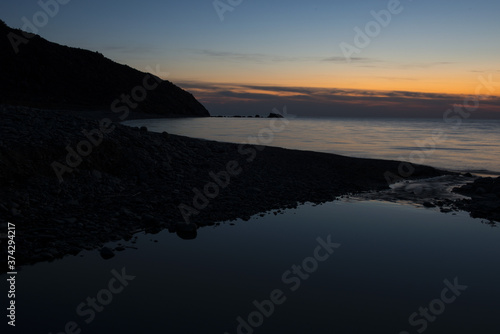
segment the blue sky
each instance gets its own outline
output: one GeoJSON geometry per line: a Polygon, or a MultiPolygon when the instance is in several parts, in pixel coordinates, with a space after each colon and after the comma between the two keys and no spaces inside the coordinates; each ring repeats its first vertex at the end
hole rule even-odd
{"type": "MultiPolygon", "coordinates": [[[[493,75],[500,78],[499,66],[500,0],[447,0],[443,1],[417,0],[400,0],[401,13],[392,16],[390,23],[371,39],[370,45],[360,50],[351,63],[347,63],[339,45],[343,42],[354,45],[355,27],[363,29],[367,23],[374,20],[370,13],[387,9],[389,1],[323,1],[278,1],[244,0],[232,10],[224,13],[224,21],[220,20],[211,0],[171,1],[123,1],[71,0],[66,5],[60,5],[59,12],[38,32],[42,37],[61,44],[98,51],[114,60],[142,70],[160,65],[162,70],[170,74],[166,78],[181,86],[187,82],[195,95],[203,101],[210,99],[212,108],[218,108],[216,101],[217,91],[210,90],[210,84],[240,85],[236,93],[245,85],[347,89],[418,92],[422,93],[471,94],[477,86],[478,74],[493,75]],[[199,87],[194,87],[193,82],[200,82],[199,87]]],[[[20,0],[0,3],[1,18],[11,27],[22,27],[22,17],[32,18],[41,8],[37,1],[20,0]]]]}

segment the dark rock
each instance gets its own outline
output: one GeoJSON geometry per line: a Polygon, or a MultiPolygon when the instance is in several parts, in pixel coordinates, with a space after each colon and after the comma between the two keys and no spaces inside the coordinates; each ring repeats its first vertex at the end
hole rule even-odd
{"type": "Polygon", "coordinates": [[[78,247],[74,246],[67,248],[67,253],[68,253],[75,256],[79,254],[81,251],[82,250],[78,247]]]}
{"type": "Polygon", "coordinates": [[[196,238],[197,236],[197,230],[191,231],[185,231],[177,230],[176,235],[182,239],[187,240],[192,240],[196,238]]]}
{"type": "Polygon", "coordinates": [[[92,176],[96,178],[96,179],[100,179],[102,178],[102,174],[101,172],[97,170],[93,170],[92,172],[92,176]]]}
{"type": "Polygon", "coordinates": [[[477,178],[473,182],[457,188],[454,188],[453,191],[466,196],[471,198],[456,202],[457,208],[470,212],[472,217],[488,219],[494,221],[500,221],[500,177],[494,178],[487,177],[483,178],[477,178]]]}
{"type": "Polygon", "coordinates": [[[149,214],[146,214],[142,216],[142,221],[145,226],[152,227],[159,227],[161,223],[160,220],[153,216],[149,214]]]}
{"type": "Polygon", "coordinates": [[[54,255],[48,252],[44,252],[42,253],[41,253],[36,256],[38,259],[38,261],[49,261],[54,259],[54,255]]]}
{"type": "Polygon", "coordinates": [[[131,211],[124,207],[122,207],[120,211],[120,214],[126,216],[134,216],[134,215],[131,211]]]}
{"type": "Polygon", "coordinates": [[[109,248],[107,247],[103,247],[102,249],[101,247],[100,253],[101,257],[106,260],[114,257],[115,255],[113,251],[109,248]]]}
{"type": "Polygon", "coordinates": [[[162,164],[163,168],[167,171],[172,171],[173,169],[171,165],[167,162],[163,162],[162,164]]]}
{"type": "Polygon", "coordinates": [[[196,231],[197,229],[197,225],[193,223],[190,223],[180,222],[176,224],[176,231],[189,232],[196,231]]]}

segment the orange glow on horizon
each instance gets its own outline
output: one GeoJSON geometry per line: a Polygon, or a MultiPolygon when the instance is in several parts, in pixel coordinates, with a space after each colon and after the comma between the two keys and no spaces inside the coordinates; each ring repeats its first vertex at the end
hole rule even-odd
{"type": "MultiPolygon", "coordinates": [[[[476,95],[477,87],[481,85],[480,80],[456,81],[452,84],[444,80],[438,80],[430,82],[408,81],[402,80],[400,81],[366,80],[362,82],[355,82],[348,84],[334,80],[317,80],[306,82],[302,80],[292,81],[288,81],[281,83],[271,82],[262,82],[258,83],[251,81],[232,82],[229,85],[227,81],[218,81],[209,82],[212,84],[218,84],[222,86],[226,86],[230,90],[237,93],[264,94],[285,97],[290,96],[305,95],[295,92],[277,91],[273,92],[269,90],[252,88],[243,89],[237,85],[248,85],[266,87],[302,88],[362,91],[365,92],[369,91],[374,92],[377,96],[376,92],[389,92],[400,91],[416,93],[423,93],[467,96],[476,95]]],[[[203,93],[208,91],[202,88],[193,88],[192,91],[203,93]]],[[[344,94],[347,96],[356,96],[356,93],[352,92],[344,94]]],[[[487,90],[483,89],[480,93],[489,95],[487,90]]],[[[500,96],[500,89],[496,92],[495,96],[500,96]]]]}
{"type": "MultiPolygon", "coordinates": [[[[216,66],[208,70],[193,72],[189,68],[179,70],[184,74],[178,80],[183,81],[188,78],[192,80],[223,85],[251,85],[255,87],[265,86],[360,90],[365,91],[399,91],[455,95],[475,95],[476,89],[481,83],[479,79],[482,75],[485,79],[494,72],[482,71],[475,71],[460,64],[423,68],[398,65],[350,66],[335,64],[330,65],[318,64],[303,67],[275,64],[274,68],[267,65],[263,68],[254,67],[216,66]]],[[[500,95],[500,87],[494,95],[500,95]]],[[[260,93],[255,90],[250,93],[260,93]]],[[[496,77],[495,82],[499,82],[496,77]]]]}

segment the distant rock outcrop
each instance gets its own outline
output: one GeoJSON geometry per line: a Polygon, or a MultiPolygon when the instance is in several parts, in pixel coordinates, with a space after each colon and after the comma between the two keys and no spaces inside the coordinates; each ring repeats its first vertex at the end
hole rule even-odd
{"type": "Polygon", "coordinates": [[[272,111],[268,116],[267,118],[284,118],[284,116],[280,114],[276,113],[272,113],[272,111]]]}
{"type": "MultiPolygon", "coordinates": [[[[70,109],[109,110],[116,99],[121,100],[123,95],[130,95],[132,99],[129,105],[134,111],[169,116],[210,116],[208,111],[192,95],[170,82],[113,61],[96,52],[64,46],[47,41],[39,36],[8,27],[4,22],[0,20],[0,104],[20,105],[32,107],[56,109],[70,109]]],[[[117,108],[125,103],[115,104],[117,108]]]]}

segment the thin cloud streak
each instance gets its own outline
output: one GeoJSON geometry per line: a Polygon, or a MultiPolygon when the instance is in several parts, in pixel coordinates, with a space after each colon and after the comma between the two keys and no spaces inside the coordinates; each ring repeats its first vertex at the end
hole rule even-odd
{"type": "Polygon", "coordinates": [[[226,61],[251,62],[312,62],[322,60],[318,57],[295,57],[275,55],[266,54],[258,53],[242,53],[226,51],[219,51],[204,49],[191,49],[190,52],[198,55],[221,59],[226,61]]]}
{"type": "MultiPolygon", "coordinates": [[[[323,62],[328,62],[341,63],[345,64],[347,61],[345,57],[335,56],[336,57],[331,57],[322,59],[323,62]]],[[[382,62],[379,60],[371,58],[355,57],[351,57],[350,60],[352,62],[361,62],[365,63],[370,62],[368,63],[375,62],[382,62]]]]}
{"type": "MultiPolygon", "coordinates": [[[[176,82],[183,88],[191,92],[203,103],[209,106],[213,114],[225,113],[238,114],[251,114],[257,105],[269,105],[274,106],[295,104],[300,109],[295,112],[300,116],[338,116],[347,117],[351,116],[364,117],[378,116],[391,117],[441,117],[448,108],[462,103],[468,96],[447,94],[404,91],[384,91],[329,88],[299,87],[266,86],[243,84],[211,83],[194,81],[176,82]],[[235,111],[229,113],[230,108],[235,111]]],[[[485,118],[500,118],[500,96],[491,96],[480,101],[480,107],[474,116],[485,118]]]]}

